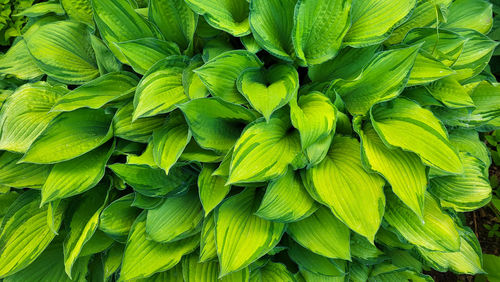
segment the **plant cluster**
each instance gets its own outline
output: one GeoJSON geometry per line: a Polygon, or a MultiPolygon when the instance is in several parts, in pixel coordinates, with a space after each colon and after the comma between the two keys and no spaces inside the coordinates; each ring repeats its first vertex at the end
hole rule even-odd
{"type": "MultiPolygon", "coordinates": [[[[475,234],[465,224],[464,214],[489,204],[493,193],[487,174],[492,159],[479,133],[500,129],[500,87],[487,66],[498,44],[487,36],[493,26],[492,4],[483,0],[153,0],[61,0],[35,3],[19,13],[28,20],[6,53],[0,56],[0,220],[0,280],[18,281],[430,281],[424,270],[450,271],[467,274],[484,273],[481,249],[475,234]]],[[[488,137],[496,147],[498,134],[488,137]]]]}

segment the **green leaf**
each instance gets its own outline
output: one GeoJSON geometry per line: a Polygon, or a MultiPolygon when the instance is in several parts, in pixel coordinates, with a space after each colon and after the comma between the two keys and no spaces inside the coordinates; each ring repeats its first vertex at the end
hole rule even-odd
{"type": "Polygon", "coordinates": [[[226,102],[217,98],[204,98],[200,99],[196,99],[180,105],[178,105],[185,117],[193,137],[202,148],[213,150],[220,153],[226,152],[233,147],[246,124],[251,122],[257,118],[256,114],[242,106],[226,102]]]}
{"type": "Polygon", "coordinates": [[[124,63],[128,62],[121,52],[113,43],[149,37],[155,37],[159,38],[159,32],[143,17],[136,12],[127,0],[91,0],[94,13],[94,18],[101,36],[115,56],[124,63]]]}
{"type": "Polygon", "coordinates": [[[38,3],[28,8],[23,10],[19,13],[15,14],[14,16],[36,17],[47,15],[45,14],[53,13],[59,15],[63,15],[66,13],[65,12],[60,4],[58,3],[42,2],[44,3],[38,3]]]}
{"type": "Polygon", "coordinates": [[[59,21],[41,26],[36,31],[25,38],[30,53],[36,61],[38,67],[46,74],[50,77],[67,84],[81,84],[91,80],[99,75],[99,71],[95,59],[95,55],[90,43],[90,34],[85,24],[68,21],[59,21]]]}
{"type": "Polygon", "coordinates": [[[234,36],[238,37],[246,35],[250,33],[250,30],[248,21],[249,5],[246,0],[230,0],[226,1],[208,0],[186,0],[186,3],[197,13],[204,16],[206,21],[213,27],[229,33],[234,36]]]}
{"type": "Polygon", "coordinates": [[[194,176],[192,171],[182,167],[174,167],[167,176],[161,168],[153,168],[147,165],[115,163],[107,166],[126,183],[132,187],[136,191],[146,196],[153,197],[164,196],[172,192],[179,190],[183,190],[190,185],[194,176]]]}
{"type": "Polygon", "coordinates": [[[387,39],[390,35],[393,29],[405,21],[415,6],[417,1],[413,0],[392,1],[390,0],[368,0],[364,1],[353,1],[351,9],[352,25],[344,39],[344,44],[355,47],[363,47],[380,43],[387,39]]]}
{"type": "Polygon", "coordinates": [[[210,213],[204,218],[201,232],[200,245],[200,249],[199,262],[206,262],[212,260],[217,259],[217,249],[215,239],[215,220],[214,213],[210,213]]]}
{"type": "Polygon", "coordinates": [[[65,273],[72,279],[72,269],[84,246],[90,239],[97,229],[99,221],[99,216],[107,201],[109,185],[110,183],[107,181],[102,183],[98,186],[81,197],[79,202],[71,218],[68,228],[68,233],[63,244],[64,256],[65,273]]]}
{"type": "MultiPolygon", "coordinates": [[[[245,99],[240,95],[236,86],[236,81],[239,76],[246,68],[257,67],[261,67],[262,63],[256,55],[247,51],[241,50],[233,50],[231,51],[225,52],[210,60],[204,65],[193,71],[197,74],[213,96],[218,97],[228,102],[237,103],[245,103],[245,99]]],[[[238,0],[242,2],[246,0],[238,0]]]]}
{"type": "Polygon", "coordinates": [[[134,199],[134,195],[135,194],[131,193],[116,200],[109,204],[101,213],[99,217],[99,229],[114,239],[120,242],[126,242],[127,237],[134,221],[139,214],[141,210],[137,208],[132,206],[134,199]]]}
{"type": "Polygon", "coordinates": [[[43,75],[44,73],[37,67],[35,60],[31,56],[24,40],[20,40],[10,47],[6,54],[0,57],[0,73],[14,76],[17,78],[25,80],[34,79],[43,75]]]}
{"type": "Polygon", "coordinates": [[[52,166],[48,165],[42,165],[26,163],[17,163],[22,157],[22,155],[4,151],[0,153],[0,184],[16,188],[41,188],[44,184],[48,176],[52,166]]]}
{"type": "Polygon", "coordinates": [[[165,117],[161,116],[150,117],[146,118],[139,118],[133,121],[132,122],[132,117],[134,109],[133,103],[131,102],[126,104],[119,108],[115,115],[113,119],[113,123],[114,135],[117,137],[136,142],[147,143],[152,134],[154,130],[159,128],[163,125],[165,121],[165,117]]]}
{"type": "Polygon", "coordinates": [[[220,176],[213,175],[213,174],[218,165],[208,163],[203,165],[202,169],[198,177],[198,183],[199,197],[204,210],[206,216],[222,201],[229,192],[231,187],[230,185],[225,186],[226,179],[220,176]]]}
{"type": "Polygon", "coordinates": [[[449,139],[451,144],[457,149],[461,152],[468,153],[475,157],[480,159],[488,168],[491,162],[488,149],[485,143],[480,140],[479,135],[475,130],[463,129],[454,129],[449,132],[449,139]]]}
{"type": "Polygon", "coordinates": [[[97,148],[83,155],[68,161],[56,163],[52,168],[48,177],[42,188],[42,204],[80,194],[94,187],[103,177],[105,173],[106,164],[114,149],[114,145],[108,143],[97,148]]]}
{"type": "Polygon", "coordinates": [[[191,133],[181,114],[171,114],[168,120],[164,126],[158,129],[153,132],[153,157],[156,164],[168,174],[172,166],[177,162],[183,151],[191,139],[191,133]]]}
{"type": "Polygon", "coordinates": [[[227,184],[267,181],[283,175],[286,173],[288,165],[292,164],[300,152],[300,143],[298,131],[290,131],[291,125],[286,112],[281,111],[274,114],[267,123],[264,119],[258,120],[247,127],[238,140],[235,145],[230,168],[230,175],[227,184]]]}
{"type": "Polygon", "coordinates": [[[283,176],[270,182],[266,190],[266,192],[258,209],[256,215],[265,219],[281,222],[292,222],[301,220],[309,216],[317,210],[318,206],[316,202],[310,197],[302,183],[302,181],[299,174],[290,169],[289,169],[287,173],[283,176]]]}
{"type": "Polygon", "coordinates": [[[113,245],[115,241],[103,232],[99,230],[96,230],[92,237],[88,240],[82,249],[80,253],[80,257],[83,257],[92,255],[100,253],[105,251],[109,249],[113,245]]]}
{"type": "Polygon", "coordinates": [[[85,281],[85,274],[88,272],[87,267],[88,258],[83,258],[77,261],[74,268],[74,277],[72,281],[65,273],[62,246],[60,242],[54,242],[48,246],[39,257],[28,266],[22,270],[5,278],[4,281],[8,282],[25,281],[32,281],[51,282],[49,281],[67,282],[76,281],[81,282],[85,281]]]}
{"type": "Polygon", "coordinates": [[[462,164],[456,151],[449,142],[446,130],[439,120],[428,110],[421,107],[414,102],[404,99],[397,99],[388,103],[378,105],[372,108],[371,113],[371,118],[373,126],[385,144],[417,153],[425,164],[439,169],[453,173],[461,173],[463,169],[462,164]]]}
{"type": "Polygon", "coordinates": [[[448,28],[473,29],[481,33],[486,34],[490,31],[493,24],[492,9],[492,5],[489,1],[479,0],[457,0],[452,3],[448,9],[447,20],[441,27],[448,28]]]}
{"type": "Polygon", "coordinates": [[[167,270],[173,267],[180,262],[182,256],[191,252],[198,246],[199,237],[195,236],[171,243],[163,244],[147,239],[146,230],[146,213],[142,212],[134,223],[130,232],[123,257],[122,265],[120,275],[120,279],[125,280],[139,279],[149,277],[155,273],[167,270]]]}
{"type": "Polygon", "coordinates": [[[138,80],[134,74],[127,72],[113,72],[101,76],[69,92],[63,96],[58,98],[54,106],[52,107],[51,112],[66,112],[81,108],[85,108],[98,109],[110,102],[124,98],[131,95],[135,90],[138,80]]]}
{"type": "Polygon", "coordinates": [[[466,89],[453,77],[448,77],[439,80],[426,86],[425,85],[425,89],[436,99],[443,103],[446,107],[451,108],[475,107],[474,103],[466,89]]]}
{"type": "Polygon", "coordinates": [[[293,43],[296,55],[302,64],[307,65],[313,65],[322,63],[336,56],[341,48],[342,41],[351,26],[351,20],[350,13],[352,0],[329,0],[309,1],[299,0],[295,8],[294,21],[294,26],[292,36],[293,43]]]}
{"type": "Polygon", "coordinates": [[[459,153],[464,166],[464,173],[459,175],[452,175],[435,177],[430,180],[430,192],[434,194],[440,201],[441,207],[450,207],[459,212],[473,211],[487,204],[491,200],[492,194],[492,189],[487,178],[484,173],[485,169],[485,165],[482,161],[468,153],[459,153]]]}
{"type": "Polygon", "coordinates": [[[146,223],[146,234],[154,241],[162,243],[169,243],[178,241],[184,239],[197,233],[200,231],[203,217],[203,210],[197,194],[195,190],[192,189],[184,195],[176,197],[169,197],[165,199],[161,205],[148,211],[146,223]]]}
{"type": "Polygon", "coordinates": [[[421,219],[392,193],[387,193],[387,204],[384,218],[390,226],[391,226],[403,237],[412,244],[429,250],[442,251],[457,251],[460,247],[460,238],[454,222],[450,216],[442,211],[437,202],[429,193],[426,193],[423,215],[423,220],[421,219]]]}
{"type": "Polygon", "coordinates": [[[219,265],[217,261],[209,262],[198,262],[198,258],[196,254],[191,254],[184,257],[182,261],[182,266],[184,281],[189,282],[196,282],[200,281],[209,282],[215,282],[219,281],[228,282],[245,282],[249,280],[250,274],[248,268],[242,269],[241,271],[235,272],[225,276],[219,280],[219,271],[218,269],[219,265]]]}
{"type": "Polygon", "coordinates": [[[180,55],[179,47],[175,43],[154,38],[143,38],[120,42],[115,44],[122,53],[131,67],[139,74],[144,74],[157,62],[171,55],[180,55]]]}
{"type": "Polygon", "coordinates": [[[286,281],[295,282],[296,280],[292,273],[289,272],[285,266],[281,263],[268,262],[265,266],[254,271],[252,271],[249,282],[270,281],[286,281]]]}
{"type": "Polygon", "coordinates": [[[364,164],[372,170],[379,172],[390,184],[394,193],[413,211],[420,217],[423,218],[424,201],[425,193],[427,186],[427,180],[426,169],[417,154],[411,152],[405,151],[399,148],[390,148],[386,146],[377,134],[373,127],[370,123],[366,123],[363,128],[358,130],[361,139],[362,147],[362,157],[364,164]]]}
{"type": "Polygon", "coordinates": [[[398,96],[405,86],[416,57],[418,53],[419,45],[406,48],[387,51],[378,53],[370,63],[363,71],[361,76],[354,80],[339,80],[334,84],[334,88],[342,98],[349,112],[354,115],[365,115],[372,106],[379,102],[389,100],[398,96]]]}
{"type": "Polygon", "coordinates": [[[221,155],[214,151],[201,148],[193,138],[188,144],[184,150],[180,158],[180,161],[187,162],[215,163],[220,162],[224,157],[224,155],[221,155]]]}
{"type": "Polygon", "coordinates": [[[369,242],[366,238],[354,233],[351,237],[351,255],[355,258],[359,259],[361,261],[368,263],[377,263],[384,259],[384,252],[380,251],[377,247],[369,242]]]}
{"type": "Polygon", "coordinates": [[[308,75],[311,80],[315,82],[331,81],[340,78],[348,80],[356,78],[371,61],[379,47],[377,44],[366,48],[356,48],[346,47],[341,49],[336,57],[321,64],[313,65],[308,67],[308,75]],[[351,63],[353,60],[357,60],[355,64],[351,63]]]}
{"type": "Polygon", "coordinates": [[[316,165],[320,163],[326,156],[329,150],[332,140],[333,140],[334,132],[331,133],[331,134],[321,139],[320,139],[307,148],[306,147],[305,153],[307,158],[309,162],[309,167],[315,166],[316,165]]]}
{"type": "MultiPolygon", "coordinates": [[[[94,50],[100,74],[102,75],[111,72],[116,72],[121,71],[122,65],[119,61],[101,39],[91,34],[91,45],[94,50]]],[[[89,1],[91,0],[84,0],[89,1]]]]}
{"type": "Polygon", "coordinates": [[[458,59],[452,67],[458,74],[454,77],[460,82],[472,77],[482,72],[489,62],[494,51],[498,44],[499,43],[492,40],[486,36],[474,30],[461,30],[456,32],[467,40],[464,45],[463,50],[458,59]]]}
{"type": "Polygon", "coordinates": [[[191,10],[185,1],[181,0],[151,0],[149,3],[149,11],[148,16],[151,21],[156,24],[166,40],[174,42],[179,46],[181,50],[185,50],[192,44],[194,35],[198,20],[198,16],[191,10]]]}
{"type": "Polygon", "coordinates": [[[456,252],[439,252],[426,250],[422,248],[418,248],[419,252],[426,261],[434,268],[440,271],[444,272],[448,270],[463,274],[476,274],[485,273],[482,269],[482,256],[481,247],[477,238],[470,228],[459,229],[460,235],[460,249],[456,252]]]}
{"type": "Polygon", "coordinates": [[[48,126],[52,119],[56,117],[58,113],[49,113],[51,108],[59,97],[60,97],[66,92],[64,88],[60,87],[54,87],[42,82],[32,84],[26,84],[20,87],[11,95],[6,100],[0,111],[0,124],[1,128],[0,149],[21,153],[25,153],[33,142],[44,130],[48,126]]]}
{"type": "Polygon", "coordinates": [[[349,242],[350,233],[346,225],[336,218],[328,208],[321,206],[315,213],[308,217],[297,222],[290,223],[286,232],[298,243],[309,250],[319,255],[329,258],[337,258],[346,260],[350,260],[350,249],[349,242]]]}
{"type": "Polygon", "coordinates": [[[203,98],[208,96],[210,94],[207,88],[203,83],[198,75],[193,71],[204,64],[203,60],[200,55],[195,55],[191,60],[187,68],[184,68],[182,81],[183,83],[185,94],[191,99],[203,98]]]}
{"type": "Polygon", "coordinates": [[[62,113],[52,120],[47,128],[37,138],[29,148],[21,160],[22,162],[41,163],[54,163],[63,161],[73,159],[86,153],[101,145],[111,138],[113,134],[111,126],[111,116],[100,110],[84,109],[80,109],[75,111],[62,113]]]}
{"type": "MultiPolygon", "coordinates": [[[[16,200],[9,208],[3,219],[0,231],[0,250],[0,278],[4,278],[24,269],[37,259],[40,255],[47,247],[53,239],[55,235],[47,224],[46,220],[47,214],[47,207],[39,208],[40,200],[39,191],[26,191],[19,196],[16,200]]],[[[65,205],[60,205],[55,214],[55,229],[57,230],[62,222],[65,205]]]]}
{"type": "Polygon", "coordinates": [[[184,92],[182,81],[183,68],[187,67],[188,61],[188,57],[173,55],[159,61],[147,71],[137,87],[136,94],[134,98],[134,109],[133,120],[142,117],[149,117],[160,114],[167,113],[175,109],[177,104],[185,102],[189,99],[184,92]]]}
{"type": "Polygon", "coordinates": [[[109,250],[105,256],[104,259],[104,277],[106,282],[108,278],[109,278],[117,271],[121,264],[124,250],[124,246],[120,244],[114,244],[109,250]]]}
{"type": "Polygon", "coordinates": [[[325,159],[319,164],[305,171],[304,176],[305,186],[313,198],[317,201],[327,206],[332,210],[333,214],[346,224],[350,228],[354,231],[366,237],[369,241],[373,242],[374,237],[380,225],[382,216],[384,211],[384,195],[383,191],[384,181],[380,176],[372,173],[367,173],[362,166],[361,159],[360,145],[358,141],[352,138],[340,136],[336,136],[325,159]]]}
{"type": "Polygon", "coordinates": [[[393,45],[401,42],[408,33],[412,30],[416,28],[426,27],[430,27],[436,24],[440,19],[440,15],[439,11],[446,8],[453,0],[424,0],[422,1],[418,1],[410,16],[406,20],[403,24],[401,24],[394,30],[390,36],[386,41],[387,44],[393,45]]]}
{"type": "Polygon", "coordinates": [[[230,198],[222,204],[215,214],[216,235],[217,249],[220,265],[220,276],[224,276],[230,273],[242,269],[261,257],[274,248],[281,238],[286,225],[276,222],[268,221],[254,215],[256,204],[255,193],[255,189],[248,188],[239,194],[230,198]],[[252,236],[246,236],[251,232],[252,236]]]}
{"type": "Polygon", "coordinates": [[[275,0],[254,0],[250,2],[250,15],[249,20],[252,33],[257,43],[265,50],[271,54],[283,60],[293,62],[295,54],[292,38],[292,34],[294,25],[294,13],[297,0],[287,0],[283,1],[275,0]]]}
{"type": "Polygon", "coordinates": [[[240,92],[248,101],[252,107],[263,115],[268,121],[272,113],[287,104],[297,93],[299,85],[299,77],[297,72],[293,66],[286,64],[276,64],[267,69],[262,70],[258,68],[249,68],[242,72],[237,81],[237,87],[240,92]]]}
{"type": "Polygon", "coordinates": [[[422,50],[417,56],[414,65],[412,69],[408,80],[407,87],[426,84],[435,81],[439,79],[453,75],[455,72],[444,64],[429,54],[422,50]]]}
{"type": "Polygon", "coordinates": [[[288,254],[291,260],[298,264],[300,271],[309,271],[317,274],[329,276],[343,276],[345,273],[345,262],[338,260],[334,260],[317,254],[312,252],[296,243],[290,240],[289,243],[288,254]]]}
{"type": "Polygon", "coordinates": [[[327,137],[335,131],[336,115],[336,109],[326,96],[319,92],[313,92],[309,94],[299,96],[298,101],[294,99],[290,102],[290,108],[291,120],[294,127],[299,130],[302,148],[305,149],[317,142],[327,137]]]}
{"type": "Polygon", "coordinates": [[[442,29],[436,30],[436,28],[414,28],[405,37],[403,43],[411,45],[421,44],[421,51],[432,56],[445,65],[449,67],[453,65],[459,57],[461,55],[466,39],[459,34],[450,30],[442,29]]]}
{"type": "Polygon", "coordinates": [[[487,273],[487,278],[492,282],[496,282],[500,281],[500,260],[499,256],[487,254],[483,254],[483,267],[484,269],[487,273]]]}
{"type": "Polygon", "coordinates": [[[94,26],[93,14],[92,5],[90,0],[61,0],[61,4],[69,18],[73,20],[83,22],[91,26],[94,26]]]}
{"type": "Polygon", "coordinates": [[[245,49],[252,53],[256,54],[257,53],[263,49],[257,44],[257,43],[255,39],[252,34],[250,34],[246,36],[240,38],[241,43],[244,45],[245,49]]]}

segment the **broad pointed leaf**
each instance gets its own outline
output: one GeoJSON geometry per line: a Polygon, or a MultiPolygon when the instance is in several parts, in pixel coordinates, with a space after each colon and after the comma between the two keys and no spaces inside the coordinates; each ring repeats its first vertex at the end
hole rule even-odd
{"type": "Polygon", "coordinates": [[[189,99],[184,92],[182,81],[183,68],[187,67],[187,57],[174,55],[161,60],[151,67],[138,84],[134,100],[134,109],[133,120],[142,117],[148,117],[169,112],[175,109],[177,104],[187,101],[189,99]]]}
{"type": "Polygon", "coordinates": [[[127,280],[143,278],[149,277],[155,273],[167,270],[175,266],[185,254],[192,252],[198,246],[199,236],[193,236],[176,242],[164,244],[147,239],[146,230],[146,213],[142,212],[134,223],[130,232],[123,257],[122,265],[120,275],[120,279],[127,280]]]}
{"type": "Polygon", "coordinates": [[[407,87],[426,84],[437,80],[443,78],[453,75],[455,72],[444,64],[429,54],[422,50],[417,56],[414,65],[412,69],[408,80],[407,87]]]}
{"type": "Polygon", "coordinates": [[[27,163],[17,163],[22,157],[22,155],[3,151],[0,155],[0,184],[16,188],[41,188],[44,184],[52,167],[51,165],[43,165],[27,163]]]}
{"type": "Polygon", "coordinates": [[[198,177],[198,184],[199,196],[206,216],[222,201],[229,192],[231,187],[230,185],[225,186],[226,179],[220,176],[212,175],[217,167],[217,165],[207,163],[203,165],[203,167],[198,177]]]}
{"type": "Polygon", "coordinates": [[[481,160],[467,153],[459,153],[464,165],[464,173],[460,175],[438,176],[430,180],[430,190],[440,201],[441,206],[446,207],[450,207],[459,212],[473,211],[487,204],[491,199],[492,188],[489,183],[488,178],[484,175],[485,165],[481,160]]]}
{"type": "Polygon", "coordinates": [[[215,220],[214,213],[210,213],[204,218],[202,227],[201,231],[200,246],[200,250],[199,261],[204,262],[212,260],[217,259],[217,249],[215,239],[215,220]]]}
{"type": "Polygon", "coordinates": [[[308,190],[315,200],[326,205],[332,210],[333,214],[346,224],[349,228],[362,235],[372,242],[377,231],[380,225],[384,210],[385,203],[385,199],[383,191],[384,180],[379,176],[375,174],[366,172],[363,167],[361,161],[360,145],[358,141],[352,138],[336,136],[325,159],[318,165],[309,169],[305,173],[305,185],[308,190]]]}
{"type": "Polygon", "coordinates": [[[99,77],[73,90],[59,98],[51,110],[51,112],[57,112],[72,111],[81,108],[88,108],[97,109],[112,101],[117,100],[126,96],[131,96],[134,91],[138,81],[137,77],[131,73],[127,72],[112,72],[99,77]]]}
{"type": "Polygon", "coordinates": [[[159,29],[166,40],[173,41],[179,46],[181,50],[186,50],[192,43],[195,31],[197,25],[198,17],[189,7],[185,1],[181,0],[153,0],[149,2],[149,10],[148,14],[149,18],[159,29]]]}
{"type": "Polygon", "coordinates": [[[91,0],[94,13],[94,19],[101,35],[103,39],[108,45],[110,49],[117,58],[124,63],[127,63],[126,59],[116,46],[112,43],[126,41],[148,37],[159,37],[159,32],[143,17],[136,12],[127,0],[91,0]]]}
{"type": "Polygon", "coordinates": [[[406,150],[414,152],[421,157],[422,161],[426,164],[453,173],[460,173],[462,170],[462,165],[457,153],[449,142],[446,130],[439,120],[428,110],[421,107],[414,102],[404,99],[397,99],[393,101],[375,106],[371,111],[371,117],[373,125],[382,140],[387,144],[406,150]]]}
{"type": "Polygon", "coordinates": [[[253,271],[250,277],[250,282],[267,281],[287,281],[296,282],[295,278],[292,273],[288,271],[286,267],[281,263],[267,262],[263,267],[253,271]]]}
{"type": "Polygon", "coordinates": [[[336,114],[336,109],[327,97],[319,92],[313,92],[306,95],[301,95],[297,100],[291,100],[290,105],[291,119],[293,126],[299,130],[302,148],[305,149],[322,139],[327,137],[335,131],[336,114]]]}
{"type": "Polygon", "coordinates": [[[388,38],[393,29],[406,20],[412,10],[416,4],[417,0],[404,0],[400,1],[382,0],[366,0],[364,1],[354,1],[351,10],[352,24],[344,40],[346,45],[357,47],[362,47],[377,44],[382,42],[388,38]]]}
{"type": "Polygon", "coordinates": [[[225,1],[209,0],[186,0],[186,3],[197,13],[204,16],[206,20],[211,26],[229,33],[234,36],[243,36],[250,33],[250,30],[248,21],[249,3],[245,0],[229,0],[225,1]]]}
{"type": "Polygon", "coordinates": [[[289,243],[288,254],[293,261],[298,264],[300,270],[306,270],[317,274],[329,276],[343,276],[345,273],[345,262],[338,260],[334,260],[317,254],[312,252],[296,243],[290,241],[289,243]]]}
{"type": "Polygon", "coordinates": [[[72,159],[82,155],[90,151],[104,143],[112,137],[111,116],[100,110],[80,109],[75,111],[63,113],[57,116],[33,143],[21,160],[24,162],[39,163],[54,163],[72,159]]]}
{"type": "Polygon", "coordinates": [[[20,79],[28,80],[29,79],[33,79],[40,76],[44,74],[38,67],[33,57],[32,58],[27,47],[26,41],[20,40],[10,47],[6,54],[0,57],[0,73],[5,74],[12,75],[20,79]]]}
{"type": "Polygon", "coordinates": [[[146,223],[146,232],[151,239],[157,242],[168,243],[181,240],[199,232],[202,223],[203,215],[202,207],[195,189],[192,189],[184,195],[176,197],[169,197],[159,206],[148,211],[146,223]]]}
{"type": "Polygon", "coordinates": [[[179,47],[175,43],[154,38],[149,37],[149,38],[134,39],[134,40],[120,42],[115,44],[127,60],[127,62],[137,73],[144,74],[157,62],[171,55],[180,55],[179,47]]]}
{"type": "MultiPolygon", "coordinates": [[[[17,272],[29,266],[47,247],[54,238],[55,235],[47,224],[47,207],[39,208],[40,201],[39,192],[35,191],[26,191],[11,205],[3,219],[0,231],[0,250],[0,277],[4,278],[17,272]]],[[[62,221],[65,205],[60,205],[55,214],[55,228],[58,229],[62,221]]]]}
{"type": "Polygon", "coordinates": [[[457,0],[452,3],[448,9],[447,20],[442,26],[445,28],[450,28],[473,29],[486,35],[490,31],[493,24],[492,9],[492,5],[489,1],[479,0],[457,0]]]}
{"type": "Polygon", "coordinates": [[[335,83],[334,87],[345,103],[349,112],[354,115],[364,115],[376,103],[392,99],[398,96],[406,85],[412,67],[418,52],[418,45],[406,48],[380,52],[363,71],[361,76],[355,80],[341,80],[335,83]]]}
{"type": "Polygon", "coordinates": [[[84,192],[94,187],[103,177],[105,172],[106,164],[114,149],[114,145],[108,143],[97,148],[83,155],[68,161],[56,163],[52,168],[48,177],[42,188],[42,204],[59,199],[70,197],[84,192]]]}
{"type": "Polygon", "coordinates": [[[134,200],[134,193],[122,197],[114,201],[107,206],[101,213],[99,217],[99,229],[101,230],[109,236],[120,242],[126,242],[127,237],[134,221],[139,214],[141,210],[135,207],[131,206],[134,200]]]}
{"type": "Polygon", "coordinates": [[[292,39],[292,35],[294,24],[294,13],[297,0],[286,0],[282,1],[276,0],[254,0],[250,2],[250,15],[249,20],[253,35],[257,43],[265,50],[271,54],[283,60],[290,61],[294,60],[295,54],[292,39]]]}
{"type": "Polygon", "coordinates": [[[248,101],[252,107],[263,115],[268,121],[272,113],[287,104],[297,93],[299,85],[299,79],[298,74],[293,66],[285,64],[276,64],[266,70],[262,70],[257,68],[250,68],[242,72],[237,81],[237,86],[239,91],[248,101]]]}
{"type": "Polygon", "coordinates": [[[205,262],[199,262],[198,258],[195,254],[191,254],[184,257],[182,261],[182,266],[184,281],[189,282],[195,282],[199,281],[214,282],[220,281],[227,282],[247,282],[250,276],[250,273],[248,268],[243,269],[237,272],[232,273],[223,277],[219,281],[219,265],[217,261],[205,262]]]}
{"type": "Polygon", "coordinates": [[[99,220],[99,215],[106,204],[109,185],[109,181],[105,181],[98,186],[81,197],[81,200],[77,206],[70,221],[68,228],[68,234],[63,244],[65,272],[71,278],[73,277],[72,273],[72,269],[84,246],[90,239],[97,229],[99,220]]]}
{"type": "Polygon", "coordinates": [[[255,193],[255,189],[248,188],[239,194],[230,198],[222,204],[215,214],[217,250],[220,264],[220,276],[224,276],[229,273],[237,271],[247,266],[271,250],[280,240],[284,230],[285,224],[265,220],[254,215],[256,205],[255,193]],[[252,236],[246,236],[251,232],[252,236]]]}
{"type": "Polygon", "coordinates": [[[300,143],[299,136],[297,131],[290,131],[291,125],[286,115],[288,113],[281,111],[274,114],[268,122],[263,119],[249,125],[238,140],[235,145],[230,168],[230,174],[228,183],[243,183],[265,181],[278,177],[286,173],[288,165],[292,163],[300,152],[300,143]]]}
{"type": "Polygon", "coordinates": [[[285,175],[275,180],[271,181],[267,188],[259,208],[255,214],[260,217],[270,220],[281,222],[291,222],[298,221],[309,216],[316,211],[318,207],[317,203],[310,197],[302,183],[302,181],[299,174],[290,169],[285,175]]]}
{"type": "Polygon", "coordinates": [[[414,153],[403,150],[399,148],[390,148],[385,145],[377,134],[372,125],[367,123],[359,132],[361,138],[362,148],[362,157],[369,168],[380,173],[386,178],[395,194],[413,211],[419,216],[423,218],[424,199],[427,186],[427,181],[426,168],[418,156],[414,153]]]}
{"type": "Polygon", "coordinates": [[[94,26],[93,13],[92,7],[91,0],[61,0],[61,4],[69,18],[73,20],[83,22],[91,26],[94,26]]]}
{"type": "Polygon", "coordinates": [[[242,106],[226,102],[216,98],[204,98],[192,100],[179,106],[185,117],[193,136],[196,141],[202,148],[209,149],[219,152],[225,152],[232,148],[237,140],[246,124],[251,122],[256,119],[255,113],[242,106]]]}
{"type": "Polygon", "coordinates": [[[291,223],[289,224],[287,232],[296,242],[311,251],[322,256],[330,258],[338,258],[348,260],[350,259],[350,247],[349,242],[350,233],[346,225],[337,219],[327,207],[320,207],[314,214],[300,221],[291,223]]]}
{"type": "Polygon", "coordinates": [[[256,55],[247,51],[241,50],[233,50],[221,54],[210,60],[204,65],[194,71],[209,90],[213,96],[218,97],[228,102],[237,103],[244,103],[245,100],[239,93],[236,86],[236,81],[239,76],[246,68],[257,67],[261,67],[262,63],[256,55]]]}
{"type": "Polygon", "coordinates": [[[158,116],[142,118],[139,118],[133,121],[132,119],[134,108],[133,103],[131,102],[124,105],[118,109],[113,118],[113,123],[114,135],[117,137],[136,142],[147,143],[152,134],[155,129],[159,129],[165,122],[165,118],[162,116],[158,116]]]}
{"type": "Polygon", "coordinates": [[[51,86],[42,82],[32,84],[26,84],[20,87],[11,95],[7,99],[1,109],[0,114],[1,137],[0,140],[0,149],[21,153],[25,153],[33,142],[44,130],[48,126],[52,119],[56,117],[58,113],[49,113],[50,109],[54,104],[58,98],[62,96],[66,91],[64,88],[51,86]]]}
{"type": "Polygon", "coordinates": [[[90,43],[90,34],[85,24],[68,21],[56,21],[42,26],[33,33],[25,38],[30,54],[33,56],[38,66],[44,73],[53,78],[64,83],[73,84],[81,84],[91,80],[99,75],[99,71],[95,59],[95,55],[90,43]]]}
{"type": "Polygon", "coordinates": [[[352,0],[321,0],[315,1],[299,0],[295,9],[293,36],[293,43],[297,58],[305,65],[313,65],[322,63],[336,56],[341,48],[342,40],[348,31],[351,24],[350,12],[352,3],[352,0]]]}
{"type": "Polygon", "coordinates": [[[392,193],[387,194],[387,206],[384,218],[390,226],[391,226],[410,243],[429,250],[442,251],[457,251],[460,247],[460,238],[454,222],[450,216],[442,211],[437,202],[429,193],[426,193],[423,216],[423,220],[421,219],[392,193]]]}
{"type": "Polygon", "coordinates": [[[434,268],[443,272],[450,270],[458,273],[467,274],[477,274],[484,273],[482,266],[482,253],[480,244],[474,233],[469,228],[459,229],[460,235],[460,249],[456,252],[445,252],[429,251],[422,248],[418,248],[419,252],[426,261],[434,268]]]}
{"type": "Polygon", "coordinates": [[[116,163],[108,166],[113,172],[123,179],[124,182],[133,187],[135,191],[147,196],[153,197],[164,196],[171,192],[187,188],[191,183],[194,176],[192,171],[181,167],[177,167],[171,170],[168,176],[161,168],[153,168],[147,165],[133,164],[126,164],[116,163]]]}

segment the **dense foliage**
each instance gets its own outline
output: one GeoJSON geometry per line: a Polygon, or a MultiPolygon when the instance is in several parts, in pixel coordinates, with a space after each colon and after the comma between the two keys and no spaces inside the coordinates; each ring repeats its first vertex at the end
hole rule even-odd
{"type": "Polygon", "coordinates": [[[0,58],[0,219],[0,279],[7,281],[378,281],[432,281],[423,271],[431,269],[469,274],[483,273],[481,248],[473,231],[465,225],[464,214],[489,204],[493,192],[488,177],[490,153],[478,133],[500,129],[500,87],[487,66],[498,44],[487,36],[493,26],[492,4],[483,0],[230,0],[66,0],[42,2],[0,0],[0,43],[13,44],[0,58]]]}

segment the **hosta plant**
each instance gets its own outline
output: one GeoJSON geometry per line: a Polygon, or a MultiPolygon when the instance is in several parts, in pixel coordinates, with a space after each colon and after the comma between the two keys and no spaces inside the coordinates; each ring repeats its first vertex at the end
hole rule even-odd
{"type": "Polygon", "coordinates": [[[490,203],[491,189],[488,179],[489,155],[478,134],[500,128],[500,85],[485,69],[497,44],[487,36],[493,21],[491,4],[482,0],[207,0],[62,0],[37,3],[22,12],[29,22],[7,52],[0,57],[1,88],[0,133],[0,280],[15,281],[429,281],[425,269],[470,274],[483,273],[481,249],[474,233],[465,224],[464,214],[490,203]]]}

